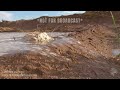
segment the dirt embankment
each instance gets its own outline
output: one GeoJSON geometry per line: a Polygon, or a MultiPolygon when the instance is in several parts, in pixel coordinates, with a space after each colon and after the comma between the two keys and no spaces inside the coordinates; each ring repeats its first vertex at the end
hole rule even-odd
{"type": "Polygon", "coordinates": [[[7,55],[0,57],[0,78],[49,78],[58,79],[65,78],[70,79],[68,78],[77,79],[75,78],[84,79],[92,79],[97,78],[95,79],[116,78],[120,78],[120,63],[119,58],[109,58],[111,55],[111,45],[108,45],[107,40],[110,37],[114,37],[116,34],[111,31],[112,30],[104,26],[98,25],[89,25],[85,27],[83,31],[78,32],[74,32],[74,33],[69,35],[68,37],[73,38],[75,38],[71,40],[75,40],[75,43],[63,43],[54,45],[48,44],[50,45],[47,45],[53,53],[51,55],[49,54],[46,55],[34,52],[27,51],[25,52],[17,53],[13,55],[7,55]]]}
{"type": "MultiPolygon", "coordinates": [[[[109,44],[109,38],[113,38],[117,36],[117,34],[113,32],[112,31],[111,29],[105,26],[99,25],[88,25],[84,28],[86,28],[86,30],[84,29],[78,33],[78,32],[72,35],[73,37],[74,38],[78,40],[79,40],[79,41],[83,47],[84,46],[87,50],[88,48],[87,54],[89,54],[89,53],[94,55],[95,56],[104,56],[108,58],[108,57],[112,57],[112,45],[109,44]]],[[[85,51],[85,50],[86,49],[82,50],[85,51]]],[[[89,55],[85,55],[87,56],[89,55]]]]}
{"type": "Polygon", "coordinates": [[[77,54],[85,56],[86,58],[90,58],[94,59],[92,58],[102,57],[109,58],[113,57],[112,53],[112,49],[113,47],[109,40],[110,38],[114,38],[118,35],[115,33],[109,28],[105,26],[99,25],[90,25],[90,24],[86,26],[82,31],[76,32],[73,33],[68,35],[71,39],[71,40],[69,41],[74,43],[59,44],[51,50],[53,50],[57,53],[60,54],[72,52],[73,53],[77,53],[77,54]]]}

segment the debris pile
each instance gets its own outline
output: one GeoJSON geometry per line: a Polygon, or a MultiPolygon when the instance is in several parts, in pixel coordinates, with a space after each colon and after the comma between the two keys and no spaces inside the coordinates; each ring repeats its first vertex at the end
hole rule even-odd
{"type": "Polygon", "coordinates": [[[41,44],[45,44],[51,41],[51,40],[55,40],[51,37],[45,32],[39,33],[41,32],[32,32],[34,33],[27,34],[24,38],[29,41],[34,41],[41,44]]]}

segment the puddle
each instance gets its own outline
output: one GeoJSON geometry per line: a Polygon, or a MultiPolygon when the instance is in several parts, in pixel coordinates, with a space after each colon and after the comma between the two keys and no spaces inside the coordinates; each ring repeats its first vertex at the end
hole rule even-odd
{"type": "Polygon", "coordinates": [[[113,55],[115,56],[120,54],[120,49],[113,49],[112,52],[113,55]]]}

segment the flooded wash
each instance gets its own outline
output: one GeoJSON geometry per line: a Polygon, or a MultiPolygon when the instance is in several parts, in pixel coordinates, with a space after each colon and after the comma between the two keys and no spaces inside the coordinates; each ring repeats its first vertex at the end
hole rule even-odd
{"type": "MultiPolygon", "coordinates": [[[[24,41],[23,37],[28,33],[22,32],[8,32],[10,33],[4,32],[6,33],[0,33],[0,56],[4,55],[5,54],[10,54],[14,53],[28,50],[33,51],[37,51],[35,52],[39,51],[43,52],[43,50],[45,50],[49,51],[47,46],[46,45],[42,45],[28,42],[24,41]]],[[[68,43],[70,38],[66,38],[66,36],[69,34],[67,33],[54,32],[50,33],[46,33],[49,35],[54,38],[56,39],[52,42],[50,42],[54,44],[57,43],[66,43],[64,42],[68,41],[68,43]]],[[[47,53],[42,53],[45,54],[47,53]]]]}

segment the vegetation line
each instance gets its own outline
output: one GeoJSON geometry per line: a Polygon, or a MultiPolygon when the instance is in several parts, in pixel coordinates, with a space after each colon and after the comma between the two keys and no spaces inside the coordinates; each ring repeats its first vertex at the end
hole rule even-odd
{"type": "Polygon", "coordinates": [[[114,15],[113,14],[111,10],[110,13],[112,17],[113,23],[116,29],[116,24],[114,15]]]}

